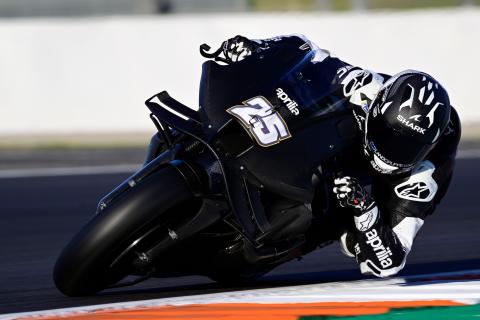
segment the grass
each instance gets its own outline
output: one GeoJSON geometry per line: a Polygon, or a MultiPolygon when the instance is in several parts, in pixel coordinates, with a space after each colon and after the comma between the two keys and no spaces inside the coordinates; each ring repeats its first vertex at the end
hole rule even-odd
{"type": "Polygon", "coordinates": [[[391,0],[387,1],[383,0],[368,0],[368,9],[413,9],[424,8],[447,7],[452,7],[457,6],[462,2],[458,0],[391,0]]]}
{"type": "MultiPolygon", "coordinates": [[[[352,10],[352,2],[356,0],[249,0],[251,9],[255,11],[301,11],[324,10],[327,8],[336,11],[352,10]]],[[[461,5],[469,0],[363,0],[368,9],[414,9],[429,8],[452,7],[461,5]]],[[[480,5],[480,0],[473,0],[472,4],[480,5]]]]}

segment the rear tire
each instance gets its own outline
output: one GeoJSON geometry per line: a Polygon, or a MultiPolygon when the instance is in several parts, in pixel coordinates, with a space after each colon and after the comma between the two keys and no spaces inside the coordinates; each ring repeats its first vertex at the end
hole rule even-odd
{"type": "Polygon", "coordinates": [[[167,167],[148,177],[122,195],[106,208],[96,215],[80,230],[63,250],[58,259],[54,268],[53,278],[58,289],[67,296],[83,296],[93,294],[120,280],[129,273],[125,270],[112,270],[109,265],[137,238],[145,232],[152,222],[160,217],[169,209],[188,199],[193,197],[183,177],[174,167],[167,167]]]}

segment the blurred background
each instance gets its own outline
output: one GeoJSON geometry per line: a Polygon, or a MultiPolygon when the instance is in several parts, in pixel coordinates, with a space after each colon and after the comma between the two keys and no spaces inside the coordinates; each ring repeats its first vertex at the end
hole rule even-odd
{"type": "MultiPolygon", "coordinates": [[[[412,274],[479,268],[480,263],[477,196],[480,150],[480,118],[478,80],[480,73],[480,0],[115,0],[0,0],[0,243],[0,313],[197,293],[213,292],[220,289],[204,278],[152,280],[123,293],[108,293],[88,299],[66,299],[53,287],[51,270],[59,251],[95,210],[97,201],[141,165],[149,139],[155,130],[143,101],[163,90],[192,108],[198,108],[198,83],[203,60],[198,48],[203,42],[215,47],[229,38],[239,34],[255,39],[299,32],[346,62],[384,73],[393,74],[405,69],[418,69],[431,74],[446,87],[463,123],[463,133],[453,185],[438,211],[423,228],[413,250],[405,273],[412,274]]],[[[337,246],[331,246],[311,254],[300,262],[291,262],[271,273],[275,283],[282,276],[294,282],[303,279],[306,283],[356,278],[360,276],[354,262],[340,254],[337,246]]]]}
{"type": "Polygon", "coordinates": [[[452,104],[456,106],[465,125],[464,139],[476,135],[476,122],[480,122],[475,89],[480,67],[477,59],[480,55],[480,0],[181,0],[0,0],[0,147],[7,148],[50,146],[84,146],[104,144],[108,146],[143,145],[154,128],[142,103],[149,97],[165,89],[192,108],[197,108],[198,88],[202,58],[198,52],[199,44],[206,43],[215,46],[238,33],[251,38],[266,38],[281,34],[301,33],[347,62],[377,71],[391,74],[410,68],[426,71],[438,79],[450,93],[452,104]]]}
{"type": "Polygon", "coordinates": [[[479,5],[480,1],[476,0],[422,0],[418,1],[410,0],[136,0],[132,1],[126,0],[2,0],[0,8],[2,17],[63,16],[92,16],[121,14],[130,15],[141,15],[183,13],[205,13],[214,12],[218,13],[239,12],[272,11],[280,12],[291,11],[341,11],[360,10],[405,9],[438,8],[479,5]]]}

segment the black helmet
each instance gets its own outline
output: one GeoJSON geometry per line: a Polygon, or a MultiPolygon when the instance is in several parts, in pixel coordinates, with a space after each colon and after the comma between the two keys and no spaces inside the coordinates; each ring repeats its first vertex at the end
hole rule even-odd
{"type": "Polygon", "coordinates": [[[428,74],[412,70],[407,70],[392,77],[384,84],[372,102],[366,118],[365,133],[365,152],[369,156],[372,167],[379,172],[389,174],[395,174],[411,170],[417,163],[421,161],[434,146],[445,129],[449,122],[451,108],[447,92],[439,83],[428,74]]]}

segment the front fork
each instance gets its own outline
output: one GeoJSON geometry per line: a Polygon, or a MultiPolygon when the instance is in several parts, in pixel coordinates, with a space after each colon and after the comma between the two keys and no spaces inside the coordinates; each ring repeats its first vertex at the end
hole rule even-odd
{"type": "Polygon", "coordinates": [[[150,141],[145,158],[143,166],[144,167],[164,151],[166,150],[166,146],[163,139],[161,135],[157,132],[157,133],[153,135],[150,141]]]}

